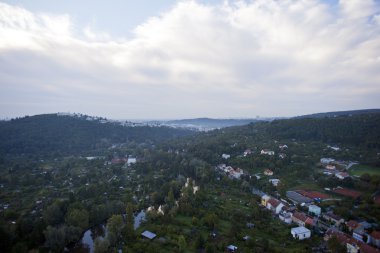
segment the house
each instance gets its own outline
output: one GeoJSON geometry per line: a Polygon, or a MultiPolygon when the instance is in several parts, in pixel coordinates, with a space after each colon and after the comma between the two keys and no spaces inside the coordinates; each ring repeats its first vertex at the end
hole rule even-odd
{"type": "Polygon", "coordinates": [[[326,165],[331,163],[335,161],[335,159],[329,158],[321,158],[320,161],[321,164],[325,164],[326,165]]]}
{"type": "Polygon", "coordinates": [[[308,208],[309,213],[311,213],[317,216],[320,216],[321,212],[321,208],[315,205],[310,205],[308,208]]]}
{"type": "Polygon", "coordinates": [[[280,201],[276,199],[272,198],[268,200],[267,203],[266,207],[267,209],[272,211],[276,214],[280,213],[280,212],[284,206],[284,204],[280,201]]]}
{"type": "Polygon", "coordinates": [[[279,219],[284,222],[288,224],[291,224],[292,222],[292,213],[284,211],[281,211],[279,215],[279,219]]]}
{"type": "Polygon", "coordinates": [[[229,245],[228,247],[227,245],[227,250],[230,252],[235,252],[238,248],[238,247],[233,245],[229,245]]]}
{"type": "Polygon", "coordinates": [[[234,169],[229,171],[229,176],[232,178],[238,179],[242,176],[240,175],[243,175],[243,170],[239,168],[234,169]]]}
{"type": "Polygon", "coordinates": [[[369,235],[368,239],[369,243],[379,248],[380,248],[380,231],[371,231],[373,232],[369,235]]]}
{"type": "Polygon", "coordinates": [[[254,228],[255,225],[252,223],[248,222],[247,224],[246,222],[246,227],[250,229],[253,228],[254,228]]]}
{"type": "Polygon", "coordinates": [[[265,195],[261,197],[261,206],[262,204],[265,208],[267,206],[267,202],[270,200],[270,196],[266,195],[265,195]]]}
{"type": "Polygon", "coordinates": [[[380,250],[374,248],[369,245],[350,236],[334,228],[330,228],[325,234],[324,240],[327,241],[331,239],[333,237],[335,237],[341,245],[345,245],[347,249],[347,253],[380,253],[380,250]]]}
{"type": "Polygon", "coordinates": [[[231,156],[228,154],[222,154],[222,158],[225,159],[229,159],[231,156]]]}
{"type": "Polygon", "coordinates": [[[264,175],[271,176],[273,175],[273,171],[269,169],[265,169],[264,171],[264,175]]]}
{"type": "Polygon", "coordinates": [[[360,226],[360,223],[354,220],[349,220],[351,221],[346,222],[346,225],[349,231],[350,232],[351,232],[360,226]]]}
{"type": "Polygon", "coordinates": [[[269,182],[273,184],[272,185],[277,187],[280,182],[280,180],[278,179],[269,179],[269,182]]]}
{"type": "Polygon", "coordinates": [[[336,173],[335,176],[336,177],[341,180],[345,179],[346,178],[350,177],[350,175],[346,172],[338,172],[340,173],[336,173]]]}
{"type": "Polygon", "coordinates": [[[297,212],[297,211],[293,214],[292,219],[292,221],[300,226],[313,225],[314,223],[313,219],[305,214],[301,212],[297,212]]]}
{"type": "Polygon", "coordinates": [[[279,153],[279,158],[282,159],[286,158],[286,154],[283,153],[279,153]]]}
{"type": "Polygon", "coordinates": [[[262,151],[261,149],[261,155],[270,155],[270,156],[275,154],[275,152],[267,149],[263,149],[262,151]]]}
{"type": "Polygon", "coordinates": [[[243,237],[243,240],[246,241],[250,239],[250,236],[247,235],[243,237]]]}
{"type": "Polygon", "coordinates": [[[366,230],[372,227],[372,225],[365,221],[362,222],[360,222],[358,227],[353,230],[353,235],[352,233],[353,238],[358,239],[356,240],[365,242],[365,237],[367,237],[369,242],[369,235],[366,230]]]}
{"type": "Polygon", "coordinates": [[[293,237],[294,238],[299,240],[303,240],[311,237],[311,231],[308,229],[304,227],[300,226],[300,227],[293,228],[291,229],[291,233],[293,237]]]}
{"type": "Polygon", "coordinates": [[[129,157],[127,161],[127,165],[130,166],[131,164],[135,164],[137,161],[137,159],[132,157],[129,157]]]}
{"type": "Polygon", "coordinates": [[[285,144],[283,145],[279,145],[279,149],[284,150],[282,149],[286,149],[289,147],[285,144]]]}
{"type": "Polygon", "coordinates": [[[334,165],[329,164],[324,167],[328,170],[335,170],[336,168],[336,166],[334,165]]]}
{"type": "Polygon", "coordinates": [[[329,212],[324,214],[323,213],[323,218],[328,221],[334,224],[336,225],[334,226],[340,226],[343,222],[344,224],[344,219],[337,215],[331,212],[329,212]]]}
{"type": "Polygon", "coordinates": [[[245,157],[252,154],[252,151],[249,149],[248,149],[244,151],[243,156],[245,157]]]}
{"type": "Polygon", "coordinates": [[[145,231],[141,234],[144,238],[151,240],[155,238],[156,236],[157,235],[153,233],[147,230],[145,231]]]}

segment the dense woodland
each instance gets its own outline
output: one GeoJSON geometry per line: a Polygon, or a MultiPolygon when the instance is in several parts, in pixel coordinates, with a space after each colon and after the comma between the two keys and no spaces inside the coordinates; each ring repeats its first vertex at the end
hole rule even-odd
{"type": "Polygon", "coordinates": [[[61,252],[65,247],[74,253],[85,230],[104,223],[108,232],[104,238],[95,240],[95,252],[116,252],[121,249],[125,252],[224,252],[229,244],[238,245],[240,252],[319,252],[324,242],[316,232],[310,240],[300,242],[292,239],[289,232],[290,226],[279,221],[269,212],[258,205],[259,198],[252,193],[253,187],[272,195],[284,196],[288,189],[310,189],[322,191],[327,187],[342,186],[362,192],[363,196],[359,201],[345,198],[341,201],[320,204],[323,209],[334,207],[334,212],[347,219],[360,218],[380,224],[380,209],[372,200],[373,194],[380,190],[380,174],[367,174],[341,181],[321,174],[320,157],[333,157],[338,160],[352,160],[379,170],[380,136],[380,114],[361,114],[350,117],[343,117],[314,119],[308,118],[279,120],[198,133],[170,128],[139,127],[133,128],[70,117],[47,115],[28,117],[0,123],[0,139],[2,154],[0,165],[0,252],[61,252]],[[163,208],[165,214],[148,213],[147,220],[136,230],[132,229],[133,214],[150,206],[163,208]],[[242,168],[247,175],[237,180],[220,173],[214,167],[221,163],[242,168]],[[268,182],[268,178],[260,179],[248,176],[262,172],[266,168],[271,168],[282,183],[276,188],[268,182]],[[277,152],[279,144],[287,144],[286,157],[280,160],[277,156],[260,156],[260,149],[271,149],[277,152]],[[112,158],[137,157],[138,162],[128,167],[123,164],[111,164],[112,158]],[[139,234],[145,230],[154,231],[160,237],[153,241],[142,240],[139,234]],[[247,149],[252,149],[252,155],[244,157],[243,152],[247,149]],[[231,158],[227,160],[220,158],[223,153],[231,154],[231,158]],[[330,150],[329,145],[340,146],[340,151],[330,150]],[[199,191],[195,194],[191,188],[199,185],[199,191]],[[191,178],[189,187],[185,187],[186,178],[191,178]],[[84,155],[98,157],[89,161],[84,155]],[[247,223],[254,223],[254,228],[247,227],[247,223]],[[243,236],[249,236],[250,240],[243,240],[243,236]]]}
{"type": "Polygon", "coordinates": [[[131,127],[126,127],[116,123],[109,122],[101,124],[102,118],[87,120],[88,116],[84,115],[74,117],[70,116],[62,116],[55,114],[40,115],[15,119],[8,121],[0,121],[0,154],[7,155],[34,155],[55,157],[65,155],[82,155],[96,151],[101,151],[114,144],[134,142],[141,143],[150,143],[188,135],[192,133],[191,131],[182,129],[175,129],[167,127],[151,127],[147,126],[131,127]]]}

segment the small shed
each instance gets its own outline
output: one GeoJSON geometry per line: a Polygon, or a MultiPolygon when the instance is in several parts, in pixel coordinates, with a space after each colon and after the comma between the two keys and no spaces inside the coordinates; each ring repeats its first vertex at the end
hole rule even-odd
{"type": "Polygon", "coordinates": [[[235,252],[238,248],[238,247],[233,245],[229,245],[228,247],[227,245],[227,250],[230,252],[235,252]]]}
{"type": "Polygon", "coordinates": [[[156,234],[146,230],[147,231],[144,231],[141,235],[145,238],[150,240],[154,239],[157,235],[156,234]]]}

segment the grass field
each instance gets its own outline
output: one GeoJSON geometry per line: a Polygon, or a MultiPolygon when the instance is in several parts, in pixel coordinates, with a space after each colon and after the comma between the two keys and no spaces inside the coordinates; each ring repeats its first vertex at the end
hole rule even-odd
{"type": "Polygon", "coordinates": [[[379,167],[375,167],[364,165],[355,165],[349,169],[349,174],[353,176],[360,176],[366,173],[370,174],[371,175],[380,175],[380,169],[379,167]]]}

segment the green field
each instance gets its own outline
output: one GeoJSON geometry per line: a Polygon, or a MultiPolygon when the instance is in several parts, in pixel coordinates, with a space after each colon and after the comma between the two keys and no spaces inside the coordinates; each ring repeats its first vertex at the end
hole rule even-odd
{"type": "Polygon", "coordinates": [[[380,175],[380,169],[379,167],[375,167],[364,165],[355,165],[349,169],[349,174],[353,176],[360,176],[366,173],[372,175],[380,175]]]}

